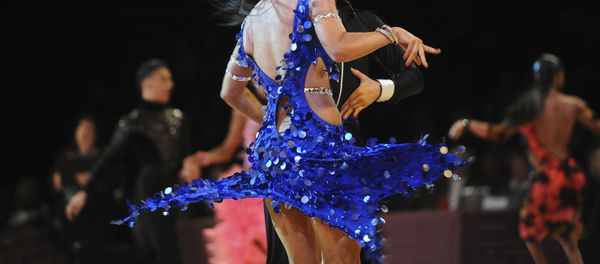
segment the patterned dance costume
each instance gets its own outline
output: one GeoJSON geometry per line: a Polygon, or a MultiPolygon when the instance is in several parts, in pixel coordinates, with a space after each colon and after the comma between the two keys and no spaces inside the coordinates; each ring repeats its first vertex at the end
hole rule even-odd
{"type": "Polygon", "coordinates": [[[315,114],[309,106],[305,98],[305,78],[310,66],[317,63],[318,58],[322,59],[332,81],[336,81],[339,75],[334,62],[327,54],[318,40],[309,13],[308,0],[298,0],[292,29],[290,51],[285,54],[282,60],[285,64],[281,69],[286,70],[285,76],[279,75],[273,79],[266,75],[245,51],[242,38],[244,26],[238,35],[239,55],[237,59],[241,65],[251,67],[253,75],[264,88],[268,97],[268,103],[262,126],[258,133],[256,143],[248,148],[249,160],[253,165],[250,170],[237,173],[229,177],[216,180],[198,180],[180,187],[170,188],[148,199],[138,206],[130,204],[130,216],[115,223],[127,223],[133,227],[136,217],[142,213],[160,208],[168,209],[175,206],[186,208],[186,204],[202,201],[220,202],[224,199],[232,199],[257,197],[274,199],[272,204],[275,212],[295,207],[307,216],[320,218],[332,227],[343,231],[361,246],[367,248],[367,256],[380,263],[384,260],[381,254],[382,242],[376,235],[376,227],[386,221],[378,216],[378,211],[387,211],[386,207],[379,204],[386,197],[400,193],[408,196],[412,190],[423,186],[431,188],[433,181],[444,176],[451,177],[452,171],[465,165],[465,161],[449,153],[445,145],[430,145],[425,142],[427,135],[416,143],[396,144],[377,144],[371,139],[365,148],[353,146],[354,139],[351,134],[344,131],[343,126],[330,124],[315,114]],[[276,125],[276,115],[280,101],[285,96],[290,101],[280,106],[290,110],[288,115],[291,121],[289,128],[279,135],[276,125]]]}
{"type": "Polygon", "coordinates": [[[549,154],[539,141],[536,136],[533,124],[529,123],[520,128],[520,133],[527,137],[529,148],[537,163],[541,165],[542,171],[538,173],[532,184],[529,196],[521,212],[521,220],[519,226],[519,232],[522,239],[539,242],[544,238],[549,236],[559,239],[573,240],[577,241],[582,236],[583,228],[580,218],[581,209],[583,200],[583,188],[585,184],[585,176],[573,158],[568,158],[563,161],[549,154]]]}

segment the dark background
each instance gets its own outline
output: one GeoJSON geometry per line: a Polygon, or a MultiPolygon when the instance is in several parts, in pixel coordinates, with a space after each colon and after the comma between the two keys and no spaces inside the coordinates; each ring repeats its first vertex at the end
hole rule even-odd
{"type": "MultiPolygon", "coordinates": [[[[137,105],[139,100],[134,81],[134,71],[142,60],[153,57],[165,59],[171,66],[176,84],[172,105],[183,110],[193,122],[194,148],[207,149],[217,145],[226,133],[230,109],[219,97],[220,84],[224,68],[234,44],[234,35],[239,28],[217,26],[211,7],[203,1],[165,1],[157,2],[105,1],[64,3],[60,1],[21,1],[2,3],[0,14],[2,29],[2,129],[4,154],[0,184],[1,222],[12,208],[11,198],[15,182],[22,177],[34,177],[49,191],[49,179],[56,156],[63,147],[71,142],[77,117],[83,113],[91,113],[97,117],[101,130],[100,138],[106,143],[118,118],[137,105]]],[[[431,45],[442,49],[442,55],[428,57],[431,69],[423,69],[426,85],[424,91],[397,106],[380,105],[362,113],[361,124],[366,135],[384,138],[395,136],[401,142],[414,140],[426,133],[431,133],[430,142],[441,142],[452,121],[465,116],[500,122],[504,111],[513,99],[528,88],[531,80],[531,64],[543,52],[554,53],[562,59],[568,72],[565,92],[582,97],[596,112],[600,112],[600,53],[600,10],[587,1],[477,1],[473,0],[399,1],[374,1],[354,0],[354,5],[359,8],[375,10],[390,25],[404,27],[431,45]]],[[[596,138],[577,127],[573,144],[575,150],[584,153],[596,138]]],[[[493,144],[467,137],[464,143],[478,155],[483,155],[493,144]]]]}

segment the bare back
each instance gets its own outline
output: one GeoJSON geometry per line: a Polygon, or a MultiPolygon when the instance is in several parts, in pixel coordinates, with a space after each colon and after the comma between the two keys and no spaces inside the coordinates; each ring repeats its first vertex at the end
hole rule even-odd
{"type": "Polygon", "coordinates": [[[540,117],[533,121],[536,135],[544,147],[553,155],[560,159],[564,159],[568,157],[568,146],[572,133],[573,127],[578,118],[581,108],[582,101],[576,97],[566,95],[557,91],[551,91],[546,99],[544,108],[540,117]]]}
{"type": "MultiPolygon", "coordinates": [[[[293,29],[294,10],[297,4],[297,0],[285,0],[273,1],[263,0],[258,3],[247,18],[244,27],[244,48],[247,54],[251,55],[256,63],[264,73],[274,80],[276,76],[284,73],[284,71],[276,71],[276,67],[282,66],[282,59],[285,53],[290,51],[291,39],[290,41],[289,36],[293,29]]],[[[334,101],[330,96],[322,94],[305,94],[308,104],[319,117],[328,122],[337,125],[341,124],[341,118],[334,101]]],[[[305,82],[306,87],[321,87],[330,88],[328,75],[325,71],[325,67],[323,61],[318,59],[318,65],[313,65],[309,68],[305,82]]],[[[278,124],[279,124],[283,115],[278,115],[278,124]]]]}

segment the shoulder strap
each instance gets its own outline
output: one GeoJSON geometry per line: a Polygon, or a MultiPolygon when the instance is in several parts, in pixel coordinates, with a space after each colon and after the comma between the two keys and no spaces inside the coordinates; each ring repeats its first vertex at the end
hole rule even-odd
{"type": "Polygon", "coordinates": [[[246,22],[247,17],[242,23],[240,32],[235,36],[237,42],[238,50],[238,54],[235,59],[239,64],[240,66],[249,68],[252,67],[252,63],[249,63],[249,58],[245,50],[244,45],[244,30],[246,22]]]}

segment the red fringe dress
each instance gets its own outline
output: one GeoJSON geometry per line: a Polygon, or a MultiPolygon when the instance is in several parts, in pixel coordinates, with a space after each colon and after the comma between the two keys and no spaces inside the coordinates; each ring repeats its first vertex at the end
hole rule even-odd
{"type": "Polygon", "coordinates": [[[544,238],[550,236],[557,239],[578,240],[584,231],[580,218],[583,196],[583,188],[585,184],[585,175],[572,157],[562,160],[550,154],[542,145],[537,137],[532,122],[520,127],[520,133],[527,138],[531,154],[541,169],[533,181],[529,196],[522,209],[519,230],[520,237],[525,240],[539,242],[544,238]]]}

